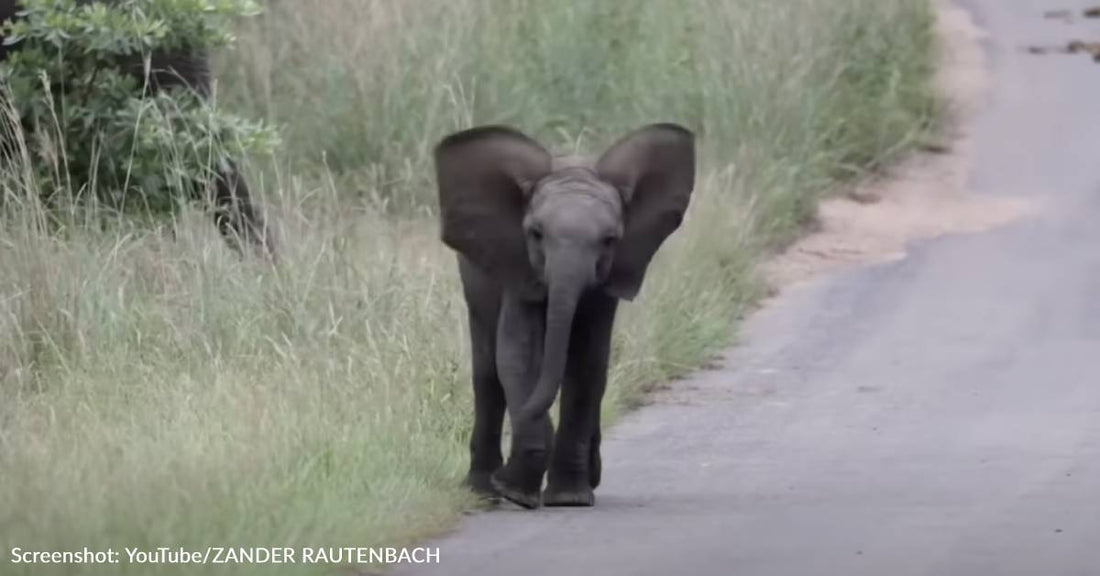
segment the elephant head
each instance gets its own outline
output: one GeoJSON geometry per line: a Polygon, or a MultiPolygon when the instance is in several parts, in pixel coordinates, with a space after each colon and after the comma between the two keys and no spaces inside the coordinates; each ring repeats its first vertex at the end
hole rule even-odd
{"type": "Polygon", "coordinates": [[[631,300],[639,293],[648,265],[663,241],[681,224],[694,184],[695,167],[694,136],[688,129],[672,124],[653,124],[623,137],[594,162],[573,158],[555,158],[538,143],[513,128],[494,126],[471,129],[445,138],[435,150],[443,242],[502,283],[505,290],[525,300],[545,300],[547,309],[542,361],[537,384],[521,413],[531,416],[544,413],[554,402],[564,373],[574,312],[579,299],[586,290],[602,290],[616,298],[631,300]]]}

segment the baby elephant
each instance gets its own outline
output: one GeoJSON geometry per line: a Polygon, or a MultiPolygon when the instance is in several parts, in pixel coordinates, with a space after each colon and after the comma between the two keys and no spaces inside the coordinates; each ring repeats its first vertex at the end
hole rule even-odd
{"type": "Polygon", "coordinates": [[[600,407],[606,384],[613,321],[619,299],[632,300],[640,290],[648,264],[664,240],[679,227],[690,200],[695,174],[694,134],[673,124],[653,124],[627,135],[594,162],[578,158],[555,158],[530,137],[507,127],[481,127],[453,134],[437,145],[436,158],[443,242],[457,252],[468,310],[472,354],[475,413],[468,484],[480,494],[503,497],[528,509],[546,506],[592,506],[600,477],[600,407]],[[502,467],[501,432],[506,409],[512,425],[513,437],[508,463],[502,467]],[[548,413],[561,387],[562,393],[556,440],[548,413]],[[546,493],[540,495],[544,473],[549,469],[546,493]]]}

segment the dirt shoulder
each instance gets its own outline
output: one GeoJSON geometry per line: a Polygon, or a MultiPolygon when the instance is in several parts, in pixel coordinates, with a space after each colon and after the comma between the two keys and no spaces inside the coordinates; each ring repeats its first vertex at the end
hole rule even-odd
{"type": "Polygon", "coordinates": [[[815,230],[763,265],[763,271],[770,284],[778,289],[854,266],[884,262],[904,258],[911,242],[952,234],[978,233],[1009,223],[1030,213],[1035,207],[1020,199],[981,196],[971,193],[968,181],[972,163],[973,140],[969,129],[971,116],[983,104],[988,84],[986,57],[981,45],[984,34],[971,19],[969,13],[945,0],[936,0],[936,29],[939,40],[940,64],[935,81],[947,108],[941,137],[946,145],[940,149],[916,152],[884,175],[860,183],[847,194],[823,201],[819,207],[818,224],[815,230]]]}

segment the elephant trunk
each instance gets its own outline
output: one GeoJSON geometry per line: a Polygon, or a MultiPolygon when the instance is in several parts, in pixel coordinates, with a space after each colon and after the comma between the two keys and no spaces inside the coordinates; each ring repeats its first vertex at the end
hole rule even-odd
{"type": "Polygon", "coordinates": [[[574,316],[578,301],[586,283],[570,276],[559,276],[552,280],[549,287],[543,357],[538,381],[531,395],[523,407],[522,413],[526,419],[533,419],[548,411],[555,401],[564,376],[574,316]]]}

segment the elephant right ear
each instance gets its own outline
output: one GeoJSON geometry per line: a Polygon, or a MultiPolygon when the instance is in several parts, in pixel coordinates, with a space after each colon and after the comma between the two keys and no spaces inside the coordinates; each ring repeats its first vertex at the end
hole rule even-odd
{"type": "Polygon", "coordinates": [[[552,155],[534,140],[511,128],[499,126],[486,126],[459,132],[447,137],[436,147],[435,154],[443,242],[470,260],[474,265],[523,294],[532,295],[539,290],[536,276],[530,266],[523,224],[527,203],[535,183],[551,171],[552,155]]]}

